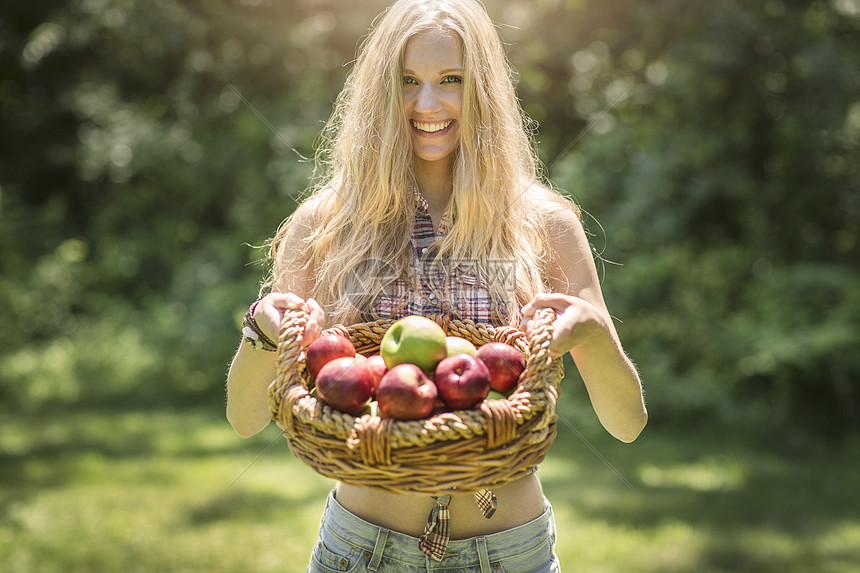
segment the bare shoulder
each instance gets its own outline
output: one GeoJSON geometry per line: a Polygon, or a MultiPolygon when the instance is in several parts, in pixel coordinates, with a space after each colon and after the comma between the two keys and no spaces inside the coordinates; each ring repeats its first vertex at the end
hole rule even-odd
{"type": "Polygon", "coordinates": [[[323,217],[326,210],[326,205],[329,200],[328,193],[324,190],[310,196],[301,202],[296,208],[290,219],[291,224],[308,229],[312,229],[322,223],[323,217]]]}
{"type": "Polygon", "coordinates": [[[534,221],[543,230],[550,242],[550,246],[560,246],[557,244],[581,235],[584,239],[585,235],[581,219],[581,210],[574,202],[559,192],[544,186],[536,186],[529,193],[529,201],[533,208],[533,215],[534,221]]]}
{"type": "Polygon", "coordinates": [[[325,221],[325,215],[329,210],[330,197],[331,193],[324,189],[308,197],[299,204],[294,211],[282,224],[275,240],[280,243],[279,248],[292,248],[299,247],[309,240],[325,221]]]}
{"type": "Polygon", "coordinates": [[[272,242],[273,265],[272,270],[274,287],[281,292],[309,292],[310,284],[313,274],[313,246],[315,237],[324,221],[327,200],[324,193],[317,193],[302,201],[293,212],[281,225],[272,242]]]}
{"type": "Polygon", "coordinates": [[[534,207],[536,220],[535,224],[539,226],[546,248],[545,270],[551,289],[555,292],[577,295],[595,303],[601,302],[596,270],[591,247],[581,219],[581,211],[575,203],[557,191],[545,188],[538,188],[532,193],[531,202],[534,207]]]}

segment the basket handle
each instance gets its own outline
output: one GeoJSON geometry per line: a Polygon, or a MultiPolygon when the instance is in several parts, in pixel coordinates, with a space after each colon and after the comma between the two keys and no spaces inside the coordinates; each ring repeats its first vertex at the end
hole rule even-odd
{"type": "Polygon", "coordinates": [[[553,406],[557,388],[551,387],[557,384],[557,376],[553,373],[561,368],[561,358],[554,359],[550,356],[549,349],[552,340],[556,315],[555,310],[548,308],[541,308],[535,312],[531,329],[526,338],[529,353],[524,374],[525,378],[521,381],[521,385],[540,396],[545,400],[551,401],[553,406]]]}
{"type": "MultiPolygon", "coordinates": [[[[277,369],[275,378],[269,388],[269,404],[272,412],[276,417],[281,408],[281,404],[292,387],[301,385],[303,379],[301,375],[305,367],[303,358],[304,350],[301,343],[309,317],[309,311],[306,305],[301,305],[303,307],[294,309],[290,308],[286,309],[282,320],[278,343],[276,365],[277,369]]],[[[306,394],[307,389],[302,386],[306,394]]]]}
{"type": "Polygon", "coordinates": [[[552,362],[549,352],[549,347],[551,343],[554,331],[554,323],[556,316],[555,310],[548,308],[540,308],[535,312],[531,331],[527,338],[530,355],[535,364],[548,364],[552,362]]]}

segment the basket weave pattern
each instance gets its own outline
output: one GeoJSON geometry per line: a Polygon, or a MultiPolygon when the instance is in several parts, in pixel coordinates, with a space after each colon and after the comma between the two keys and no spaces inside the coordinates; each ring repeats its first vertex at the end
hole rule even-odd
{"type": "MultiPolygon", "coordinates": [[[[357,417],[335,410],[309,393],[313,385],[305,368],[305,355],[300,343],[309,315],[303,310],[288,310],[282,322],[277,354],[277,375],[269,389],[269,403],[273,418],[280,426],[294,455],[324,476],[349,484],[382,489],[396,493],[437,495],[444,490],[455,489],[466,492],[495,487],[524,476],[543,459],[556,434],[555,408],[562,371],[561,359],[551,360],[548,352],[554,314],[550,309],[543,309],[536,314],[530,337],[512,327],[495,327],[466,320],[453,320],[440,316],[429,316],[450,335],[463,337],[477,346],[493,341],[511,344],[526,355],[526,368],[514,392],[505,400],[487,400],[474,409],[441,413],[424,420],[406,421],[385,419],[367,414],[357,417]]],[[[378,351],[382,337],[394,319],[348,326],[337,325],[322,333],[347,335],[360,354],[367,356],[378,351]]]]}

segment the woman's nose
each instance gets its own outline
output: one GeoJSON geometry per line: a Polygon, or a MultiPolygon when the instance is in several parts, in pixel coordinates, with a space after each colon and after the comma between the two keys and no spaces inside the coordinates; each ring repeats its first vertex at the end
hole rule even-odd
{"type": "Polygon", "coordinates": [[[420,113],[432,112],[438,110],[441,106],[441,101],[437,94],[434,86],[430,84],[426,84],[420,87],[415,104],[415,110],[420,113]]]}

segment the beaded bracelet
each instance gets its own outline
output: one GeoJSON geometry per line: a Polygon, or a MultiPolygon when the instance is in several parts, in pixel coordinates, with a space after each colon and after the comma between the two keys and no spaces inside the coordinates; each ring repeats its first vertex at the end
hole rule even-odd
{"type": "Polygon", "coordinates": [[[243,320],[243,327],[242,332],[244,340],[250,345],[253,350],[261,349],[267,351],[277,351],[277,344],[266,335],[259,326],[254,318],[254,311],[260,300],[253,302],[245,314],[243,320]]]}

